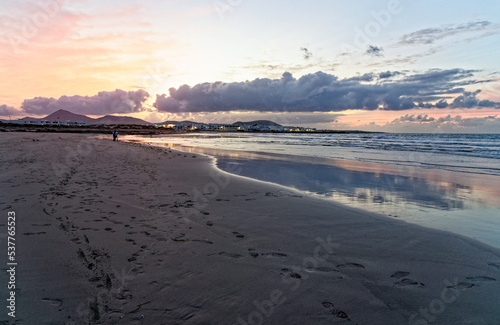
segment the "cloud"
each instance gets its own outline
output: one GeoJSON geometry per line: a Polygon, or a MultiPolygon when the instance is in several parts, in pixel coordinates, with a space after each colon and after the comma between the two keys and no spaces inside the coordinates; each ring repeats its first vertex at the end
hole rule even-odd
{"type": "Polygon", "coordinates": [[[303,53],[304,59],[308,60],[309,59],[312,57],[312,53],[310,52],[309,51],[307,48],[301,47],[300,49],[303,53]]]}
{"type": "Polygon", "coordinates": [[[13,107],[3,104],[4,105],[0,105],[0,116],[4,116],[5,117],[13,115],[18,115],[20,112],[13,107]]]}
{"type": "Polygon", "coordinates": [[[283,62],[278,60],[260,60],[256,59],[255,61],[241,67],[242,68],[248,70],[251,75],[260,74],[264,74],[271,78],[280,76],[279,72],[286,71],[293,73],[304,73],[321,70],[325,72],[328,71],[333,71],[342,65],[339,61],[327,59],[317,56],[312,57],[312,52],[309,60],[305,60],[300,63],[283,62]]]}
{"type": "Polygon", "coordinates": [[[426,123],[436,128],[443,127],[443,125],[461,127],[477,127],[493,123],[500,123],[500,118],[499,120],[495,114],[495,116],[475,117],[464,118],[460,115],[450,116],[452,115],[443,116],[438,118],[430,117],[426,114],[420,115],[409,115],[407,114],[405,115],[393,120],[390,124],[394,125],[408,123],[418,123],[416,124],[426,123]]]}
{"type": "Polygon", "coordinates": [[[479,103],[479,102],[476,97],[477,92],[475,93],[468,92],[464,92],[461,96],[456,97],[453,101],[451,105],[451,107],[456,108],[468,108],[477,107],[479,103]]]}
{"type": "Polygon", "coordinates": [[[407,114],[383,125],[378,125],[373,122],[361,127],[361,129],[373,131],[394,132],[441,133],[498,133],[500,126],[500,119],[496,116],[475,117],[465,118],[460,115],[451,115],[443,116],[438,118],[434,117],[430,117],[426,114],[422,115],[409,115],[407,114]]]}
{"type": "Polygon", "coordinates": [[[143,104],[149,96],[147,92],[141,89],[134,91],[124,91],[119,89],[109,92],[103,91],[94,96],[63,96],[58,99],[42,97],[38,97],[31,99],[24,100],[22,104],[22,108],[26,113],[38,115],[50,114],[57,110],[62,109],[68,110],[74,113],[82,114],[97,115],[120,113],[130,113],[141,112],[145,110],[143,104]]]}
{"type": "Polygon", "coordinates": [[[379,56],[377,57],[383,56],[382,51],[383,53],[383,48],[372,45],[369,45],[368,49],[366,50],[365,54],[373,56],[379,56]]]}
{"type": "Polygon", "coordinates": [[[486,126],[489,124],[495,123],[498,125],[500,121],[500,120],[495,117],[497,116],[486,116],[488,117],[476,118],[464,118],[466,119],[461,118],[456,121],[458,126],[471,128],[469,127],[481,127],[486,126]]]}
{"type": "Polygon", "coordinates": [[[397,57],[379,61],[379,60],[368,63],[365,67],[380,67],[385,68],[388,66],[403,65],[407,66],[411,64],[415,64],[418,60],[435,54],[446,48],[442,46],[435,46],[424,51],[420,53],[415,53],[402,57],[397,57]]]}
{"type": "Polygon", "coordinates": [[[494,107],[499,104],[490,100],[478,100],[477,95],[481,92],[478,90],[474,92],[463,92],[463,94],[455,98],[450,105],[453,108],[468,108],[479,107],[481,108],[486,107],[490,107],[488,108],[494,107]]]}
{"type": "Polygon", "coordinates": [[[439,123],[450,122],[456,122],[461,120],[461,116],[459,115],[453,117],[450,115],[446,115],[448,116],[438,118],[437,122],[439,123]]]}
{"type": "Polygon", "coordinates": [[[360,75],[346,79],[346,80],[350,81],[361,82],[368,82],[372,81],[376,78],[375,74],[371,73],[366,73],[362,75],[360,75]]]}
{"type": "Polygon", "coordinates": [[[378,75],[371,73],[341,80],[337,76],[321,72],[307,74],[297,79],[289,72],[285,72],[280,79],[259,78],[251,81],[226,83],[222,82],[203,83],[193,86],[183,85],[178,88],[169,88],[169,94],[157,95],[154,105],[160,112],[180,113],[187,112],[197,113],[202,112],[253,111],[268,112],[272,111],[289,112],[338,112],[351,109],[368,110],[391,110],[395,111],[421,107],[427,108],[434,107],[435,102],[442,106],[446,102],[438,102],[446,98],[458,98],[451,108],[460,107],[462,101],[469,106],[473,99],[460,99],[466,95],[489,107],[500,107],[498,103],[476,100],[477,92],[473,94],[465,92],[464,87],[476,84],[483,81],[473,79],[475,70],[452,69],[448,70],[433,69],[423,73],[408,75],[404,72],[388,72],[378,75]],[[399,76],[391,79],[390,76],[399,76]]]}
{"type": "Polygon", "coordinates": [[[441,100],[434,105],[438,108],[445,108],[449,106],[447,105],[449,105],[447,101],[442,99],[443,100],[441,100]]]}
{"type": "Polygon", "coordinates": [[[302,126],[324,128],[330,128],[332,123],[337,122],[340,117],[345,116],[340,113],[314,112],[295,112],[291,113],[277,112],[255,112],[249,111],[236,113],[228,112],[214,112],[191,114],[168,114],[168,118],[163,117],[162,121],[169,120],[174,120],[178,121],[187,120],[194,120],[198,122],[231,124],[237,121],[241,121],[245,122],[257,120],[269,120],[285,126],[302,126]]]}
{"type": "Polygon", "coordinates": [[[402,36],[400,43],[409,45],[418,44],[431,44],[438,40],[453,36],[458,34],[482,31],[493,24],[488,21],[476,21],[462,24],[455,24],[440,26],[442,27],[428,28],[424,29],[408,34],[402,36]]]}
{"type": "Polygon", "coordinates": [[[473,129],[479,131],[487,131],[494,126],[500,126],[500,119],[495,116],[490,116],[470,118],[464,118],[459,115],[454,116],[448,115],[447,116],[438,118],[436,121],[436,126],[441,128],[445,127],[452,127],[473,129]],[[480,129],[484,127],[486,129],[480,129]]]}
{"type": "Polygon", "coordinates": [[[388,71],[384,72],[380,72],[378,76],[378,78],[383,79],[394,77],[400,75],[404,74],[403,73],[396,71],[388,71]]]}
{"type": "Polygon", "coordinates": [[[426,114],[418,115],[410,115],[406,114],[406,115],[396,119],[391,122],[394,123],[405,122],[409,122],[426,123],[435,121],[435,119],[434,117],[430,117],[426,114]]]}

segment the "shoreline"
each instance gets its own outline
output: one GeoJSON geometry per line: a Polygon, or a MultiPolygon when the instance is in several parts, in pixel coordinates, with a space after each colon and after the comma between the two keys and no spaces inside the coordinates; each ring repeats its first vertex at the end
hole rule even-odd
{"type": "MultiPolygon", "coordinates": [[[[312,164],[320,164],[338,166],[340,165],[355,171],[361,171],[369,169],[375,169],[385,173],[390,173],[397,174],[403,173],[408,176],[418,175],[420,177],[424,177],[430,172],[434,172],[434,176],[439,176],[439,173],[444,173],[443,179],[445,179],[447,174],[453,174],[460,175],[463,180],[470,179],[470,176],[478,176],[482,178],[480,182],[490,182],[491,178],[500,180],[500,176],[495,174],[476,173],[467,171],[459,171],[448,169],[442,169],[431,167],[433,165],[414,166],[395,164],[387,164],[382,162],[362,161],[345,158],[327,158],[311,156],[302,156],[284,153],[276,153],[256,151],[251,151],[231,149],[207,148],[203,147],[189,146],[181,144],[173,144],[176,146],[175,150],[191,153],[201,153],[210,156],[222,156],[243,157],[246,159],[256,159],[260,158],[265,159],[268,157],[273,160],[296,161],[312,164]],[[398,169],[397,173],[393,169],[398,169]]],[[[143,137],[144,141],[132,140],[127,142],[142,142],[149,145],[159,147],[166,147],[169,143],[163,145],[150,143],[147,140],[151,138],[143,137]]]]}
{"type": "MultiPolygon", "coordinates": [[[[282,187],[220,172],[208,157],[176,151],[152,148],[140,145],[106,140],[90,140],[86,136],[50,134],[7,134],[0,141],[3,150],[1,176],[3,211],[15,210],[19,218],[18,230],[20,263],[18,277],[19,290],[18,313],[21,323],[55,323],[136,324],[147,323],[190,324],[301,323],[416,324],[431,316],[434,324],[461,323],[490,324],[500,319],[498,306],[500,287],[500,250],[465,237],[414,225],[313,197],[299,195],[282,187]],[[60,177],[54,174],[54,163],[61,169],[60,177]]],[[[3,313],[0,320],[8,320],[3,313]]]]}
{"type": "MultiPolygon", "coordinates": [[[[373,141],[379,145],[369,144],[361,145],[365,138],[371,139],[372,137],[323,138],[310,136],[304,139],[298,136],[288,136],[258,135],[236,135],[230,136],[223,133],[212,135],[207,133],[193,134],[187,134],[168,135],[151,137],[152,141],[160,142],[165,139],[174,141],[180,145],[191,146],[193,142],[200,148],[225,148],[222,150],[236,150],[248,152],[258,152],[275,154],[279,152],[300,157],[312,157],[321,159],[344,160],[367,163],[380,164],[387,164],[404,167],[414,167],[428,169],[437,169],[467,173],[500,176],[500,170],[497,165],[498,159],[491,157],[492,151],[488,154],[463,156],[452,151],[449,143],[439,143],[438,138],[432,139],[438,142],[426,142],[430,139],[420,139],[424,144],[423,148],[410,141],[410,149],[402,150],[402,146],[411,134],[386,134],[382,137],[395,137],[396,140],[387,138],[373,141]],[[387,149],[381,149],[385,145],[394,147],[387,149]],[[308,142],[314,139],[310,147],[308,142]],[[264,140],[264,144],[260,144],[260,140],[264,140]],[[330,145],[329,140],[335,142],[330,145]]],[[[470,133],[463,136],[472,136],[470,133]]]]}
{"type": "Polygon", "coordinates": [[[487,244],[500,248],[500,241],[497,235],[500,230],[500,221],[496,222],[499,206],[494,203],[500,195],[500,177],[496,176],[411,166],[405,166],[306,156],[297,156],[289,154],[208,148],[169,143],[155,143],[146,138],[133,138],[129,141],[157,147],[169,147],[193,154],[204,154],[214,158],[216,167],[224,171],[239,165],[239,172],[233,174],[268,183],[280,185],[292,190],[298,191],[304,195],[310,195],[367,211],[380,213],[391,218],[399,218],[405,221],[434,229],[440,229],[480,240],[487,244]],[[334,179],[327,175],[332,173],[337,174],[334,179]],[[370,187],[366,184],[378,184],[370,187]]]}

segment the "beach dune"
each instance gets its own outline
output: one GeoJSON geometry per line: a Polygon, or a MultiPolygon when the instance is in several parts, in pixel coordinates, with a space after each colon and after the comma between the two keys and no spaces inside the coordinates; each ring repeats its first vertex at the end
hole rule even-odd
{"type": "MultiPolygon", "coordinates": [[[[16,322],[24,324],[500,324],[500,250],[462,236],[418,226],[307,195],[287,188],[226,173],[217,169],[211,157],[107,139],[95,139],[73,134],[1,133],[0,181],[2,214],[1,231],[6,234],[7,213],[14,210],[16,219],[16,322]]],[[[8,274],[2,272],[1,299],[7,299],[8,274]]],[[[5,307],[0,320],[13,322],[5,307]]],[[[4,260],[7,251],[2,238],[4,260]]]]}

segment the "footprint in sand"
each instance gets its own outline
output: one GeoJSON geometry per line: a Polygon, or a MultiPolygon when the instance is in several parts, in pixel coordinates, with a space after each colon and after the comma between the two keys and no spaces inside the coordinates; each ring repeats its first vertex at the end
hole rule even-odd
{"type": "Polygon", "coordinates": [[[475,276],[473,277],[466,277],[467,280],[474,282],[489,282],[496,281],[496,279],[494,278],[483,276],[475,276]]]}
{"type": "Polygon", "coordinates": [[[185,239],[185,234],[180,234],[182,235],[172,238],[173,241],[180,242],[186,242],[190,240],[186,238],[185,239]]]}
{"type": "Polygon", "coordinates": [[[288,276],[292,278],[299,279],[303,278],[302,277],[299,273],[294,272],[291,270],[286,268],[282,268],[280,274],[283,276],[288,276]]]}
{"type": "Polygon", "coordinates": [[[493,267],[497,269],[500,269],[500,264],[491,262],[487,263],[487,265],[493,267]]]}
{"type": "Polygon", "coordinates": [[[90,277],[89,282],[94,282],[92,283],[96,282],[99,282],[101,279],[101,277],[97,276],[91,278],[90,277]]]}
{"type": "Polygon", "coordinates": [[[391,278],[394,278],[399,279],[407,276],[411,273],[410,272],[402,271],[398,271],[391,275],[391,278]]]}
{"type": "Polygon", "coordinates": [[[133,245],[137,245],[134,239],[128,238],[124,240],[127,242],[133,243],[131,244],[133,245]]]}
{"type": "Polygon", "coordinates": [[[78,249],[77,254],[78,256],[87,267],[88,269],[92,269],[95,265],[93,263],[89,262],[84,252],[80,249],[78,249]]]}
{"type": "Polygon", "coordinates": [[[79,238],[74,238],[70,240],[74,242],[77,244],[80,244],[81,243],[79,238]]]}
{"type": "Polygon", "coordinates": [[[233,232],[234,235],[238,238],[243,238],[246,237],[242,234],[238,232],[233,232]]]}
{"type": "Polygon", "coordinates": [[[465,282],[460,282],[455,286],[450,286],[447,288],[456,288],[462,290],[469,289],[477,285],[474,285],[476,284],[465,282]]]}
{"type": "Polygon", "coordinates": [[[249,248],[248,251],[249,251],[249,255],[255,258],[259,256],[259,254],[255,252],[255,249],[253,248],[249,248]]]}
{"type": "Polygon", "coordinates": [[[63,303],[63,301],[59,299],[46,298],[42,298],[41,301],[48,303],[53,306],[60,307],[63,303]]]}
{"type": "Polygon", "coordinates": [[[366,268],[362,265],[357,263],[347,263],[345,264],[341,264],[337,265],[337,268],[354,268],[362,269],[366,268]]]}
{"type": "Polygon", "coordinates": [[[218,253],[218,255],[232,258],[239,258],[243,257],[242,255],[238,254],[229,253],[225,252],[222,252],[218,253]]]}
{"type": "Polygon", "coordinates": [[[395,282],[394,285],[398,287],[413,286],[425,286],[424,284],[410,279],[404,279],[398,282],[395,282]]]}
{"type": "Polygon", "coordinates": [[[276,257],[280,258],[287,257],[287,255],[283,253],[273,252],[270,252],[266,253],[261,253],[262,256],[267,257],[276,257]]]}
{"type": "Polygon", "coordinates": [[[306,270],[308,272],[328,273],[335,272],[340,272],[339,270],[329,267],[324,266],[321,266],[317,267],[307,267],[306,270]]]}
{"type": "Polygon", "coordinates": [[[110,291],[112,287],[112,281],[109,275],[110,274],[106,274],[106,278],[105,285],[108,291],[110,291]]]}
{"type": "Polygon", "coordinates": [[[30,232],[26,233],[21,234],[27,236],[38,235],[42,235],[47,233],[45,232],[30,232]]]}
{"type": "Polygon", "coordinates": [[[209,240],[205,239],[193,239],[192,242],[198,242],[206,244],[213,244],[213,242],[209,240]]]}
{"type": "Polygon", "coordinates": [[[345,312],[341,311],[336,308],[335,307],[333,303],[326,301],[328,302],[322,302],[323,307],[329,311],[332,315],[342,319],[350,320],[345,312]]]}

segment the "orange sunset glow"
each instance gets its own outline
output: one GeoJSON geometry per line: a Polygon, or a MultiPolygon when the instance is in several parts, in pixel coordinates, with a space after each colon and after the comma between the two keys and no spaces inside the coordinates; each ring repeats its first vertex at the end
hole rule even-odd
{"type": "Polygon", "coordinates": [[[432,132],[439,128],[445,132],[495,132],[500,124],[497,117],[500,84],[496,69],[498,27],[492,14],[454,9],[441,19],[408,20],[409,16],[425,10],[412,3],[395,3],[389,9],[384,3],[350,7],[322,2],[304,12],[298,3],[270,13],[263,3],[221,4],[197,1],[188,4],[175,1],[137,3],[130,1],[102,5],[92,1],[57,1],[41,2],[25,0],[9,5],[2,15],[0,65],[3,78],[0,94],[1,118],[42,117],[58,109],[66,109],[74,113],[95,116],[114,114],[132,116],[154,122],[189,118],[201,122],[233,122],[240,118],[276,120],[286,115],[286,120],[296,125],[328,129],[358,129],[370,131],[432,132]],[[109,104],[96,100],[100,92],[135,91],[140,89],[148,92],[138,105],[109,108],[109,104]],[[315,25],[301,23],[300,16],[314,19],[315,25]],[[260,14],[261,23],[253,24],[256,13],[260,14]],[[443,121],[447,116],[454,121],[443,121]]]}

